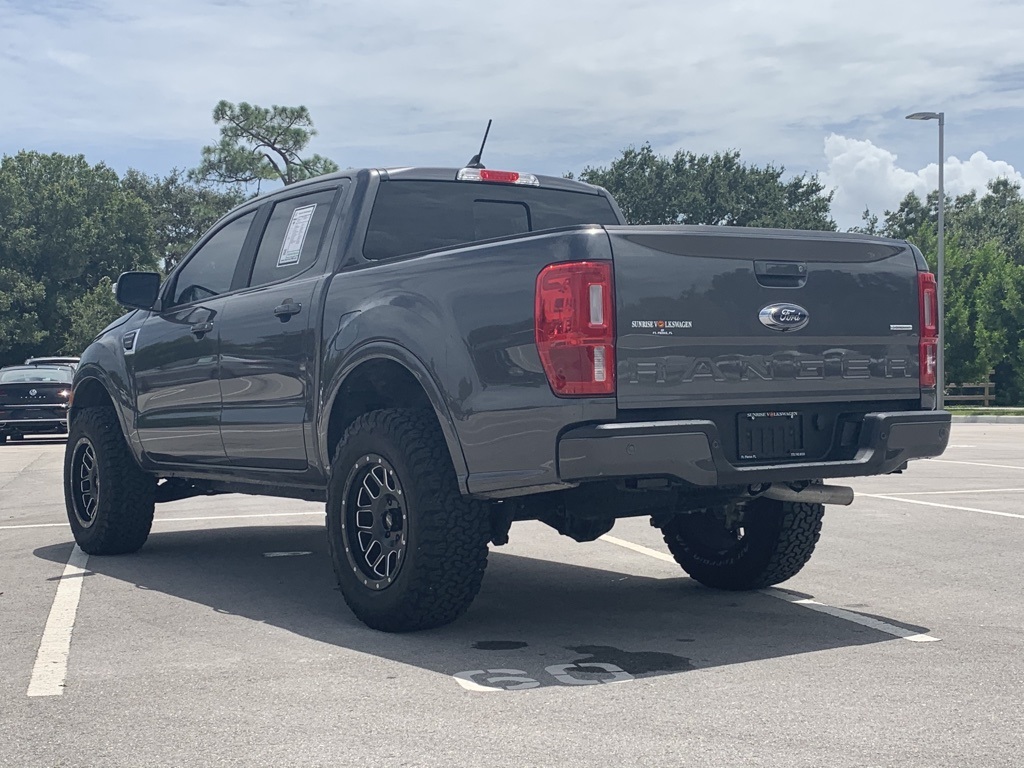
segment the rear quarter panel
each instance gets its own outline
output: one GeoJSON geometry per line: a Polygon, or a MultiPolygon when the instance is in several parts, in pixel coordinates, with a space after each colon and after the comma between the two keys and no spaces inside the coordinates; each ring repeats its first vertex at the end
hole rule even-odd
{"type": "Polygon", "coordinates": [[[536,277],[545,265],[565,260],[610,259],[609,239],[602,228],[581,228],[534,234],[414,257],[361,265],[334,276],[326,297],[323,336],[322,414],[327,412],[348,360],[369,344],[394,344],[415,355],[436,385],[457,434],[468,470],[467,490],[484,494],[496,489],[557,484],[556,449],[558,435],[568,424],[615,418],[614,398],[564,399],[553,395],[542,369],[534,338],[534,298],[536,277]]]}

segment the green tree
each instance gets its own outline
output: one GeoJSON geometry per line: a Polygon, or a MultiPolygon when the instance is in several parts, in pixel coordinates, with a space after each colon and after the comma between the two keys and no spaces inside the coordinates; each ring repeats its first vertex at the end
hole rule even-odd
{"type": "MultiPolygon", "coordinates": [[[[976,248],[995,241],[1014,263],[1024,264],[1024,201],[1020,185],[1001,177],[990,182],[984,195],[980,197],[972,191],[952,199],[948,195],[945,201],[945,226],[948,233],[960,236],[963,247],[976,248]]],[[[914,240],[924,226],[932,230],[937,229],[938,193],[933,190],[924,201],[912,191],[903,199],[896,210],[884,212],[884,223],[877,233],[893,238],[914,240]]],[[[865,221],[872,214],[865,210],[865,221]]]]}
{"type": "Polygon", "coordinates": [[[850,228],[850,232],[873,235],[877,236],[881,235],[882,227],[878,215],[871,212],[869,208],[866,208],[862,214],[863,225],[850,228]]]}
{"type": "MultiPolygon", "coordinates": [[[[1024,402],[1024,202],[1019,185],[1002,178],[991,181],[984,196],[971,192],[945,201],[945,352],[947,383],[967,383],[986,379],[990,370],[995,369],[997,403],[1008,406],[1024,402]]],[[[936,269],[938,193],[934,191],[924,199],[910,192],[895,210],[885,210],[883,225],[866,210],[865,223],[874,226],[877,234],[910,241],[921,249],[932,268],[936,269]]],[[[867,225],[857,231],[870,231],[867,225]]]]}
{"type": "Polygon", "coordinates": [[[306,106],[291,107],[277,106],[266,108],[244,102],[237,105],[222,99],[213,110],[213,121],[221,130],[218,144],[203,146],[201,164],[191,172],[192,179],[232,185],[244,185],[265,180],[281,181],[284,185],[338,170],[338,165],[331,160],[316,154],[304,158],[300,156],[317,132],[306,106]]]}
{"type": "MultiPolygon", "coordinates": [[[[914,240],[918,235],[926,230],[937,228],[937,208],[938,192],[929,195],[927,200],[922,200],[914,192],[908,193],[895,211],[886,210],[884,216],[884,223],[878,233],[884,236],[904,240],[914,240]]],[[[870,214],[865,210],[865,217],[870,214]]]]}
{"type": "Polygon", "coordinates": [[[62,302],[62,314],[69,320],[62,346],[58,351],[63,354],[76,355],[81,353],[102,329],[126,312],[125,308],[117,303],[114,297],[113,290],[114,281],[109,277],[103,277],[95,287],[72,297],[66,297],[62,302]]]}
{"type": "Polygon", "coordinates": [[[81,352],[67,345],[72,330],[69,309],[75,298],[99,285],[102,278],[115,278],[120,272],[138,268],[151,269],[156,265],[151,255],[152,230],[150,209],[143,201],[125,189],[114,170],[102,164],[90,166],[82,156],[21,152],[0,160],[0,363],[17,362],[33,354],[51,354],[58,351],[81,352]]]}
{"type": "Polygon", "coordinates": [[[700,155],[679,150],[671,157],[656,154],[646,142],[640,148],[628,147],[607,167],[586,167],[580,175],[581,180],[604,187],[615,197],[627,220],[633,224],[695,224],[773,227],[834,230],[835,224],[830,215],[831,196],[815,176],[798,175],[785,181],[785,169],[771,165],[760,167],[744,163],[737,151],[700,155]]]}
{"type": "Polygon", "coordinates": [[[38,308],[45,297],[45,288],[42,283],[11,268],[0,266],[0,365],[21,361],[27,354],[19,359],[20,352],[36,350],[47,339],[48,333],[40,321],[38,308]]]}
{"type": "MultiPolygon", "coordinates": [[[[977,247],[965,247],[959,234],[953,234],[945,243],[945,323],[946,379],[948,383],[964,384],[988,379],[989,371],[1003,361],[1018,358],[1017,350],[1020,334],[1017,330],[1024,319],[1024,268],[1014,263],[994,240],[977,247]]],[[[937,250],[935,233],[925,228],[915,237],[934,270],[937,250]]]]}
{"type": "Polygon", "coordinates": [[[153,253],[164,272],[170,271],[204,233],[224,214],[245,200],[245,196],[240,190],[232,188],[223,190],[207,184],[189,181],[185,172],[175,169],[165,177],[149,176],[133,169],[125,174],[122,181],[124,188],[146,203],[151,212],[153,231],[153,253]]]}
{"type": "Polygon", "coordinates": [[[1024,198],[1021,194],[1021,185],[1000,177],[990,182],[984,195],[979,198],[973,192],[959,197],[955,200],[950,216],[952,228],[961,234],[965,242],[972,246],[978,246],[989,241],[995,241],[1016,264],[1024,264],[1024,198]]]}

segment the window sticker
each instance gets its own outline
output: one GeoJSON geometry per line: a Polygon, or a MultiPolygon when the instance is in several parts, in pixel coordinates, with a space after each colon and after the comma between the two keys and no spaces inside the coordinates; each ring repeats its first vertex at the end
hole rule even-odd
{"type": "Polygon", "coordinates": [[[292,213],[276,266],[280,267],[293,265],[298,263],[311,219],[316,208],[316,204],[296,208],[292,213]]]}

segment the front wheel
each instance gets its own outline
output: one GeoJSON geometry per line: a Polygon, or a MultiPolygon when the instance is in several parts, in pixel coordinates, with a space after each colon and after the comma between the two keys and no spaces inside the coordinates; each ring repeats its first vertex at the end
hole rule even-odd
{"type": "Polygon", "coordinates": [[[692,578],[709,587],[730,590],[754,590],[780,583],[796,575],[810,559],[820,535],[824,510],[821,504],[783,502],[761,498],[749,502],[742,517],[730,516],[720,509],[707,509],[692,513],[678,515],[661,528],[665,541],[673,557],[692,578]]]}
{"type": "Polygon", "coordinates": [[[485,506],[461,496],[444,439],[432,413],[388,408],[362,415],[345,431],[332,462],[327,505],[327,527],[332,560],[342,594],[355,615],[371,628],[392,632],[426,629],[450,623],[466,610],[478,592],[486,565],[490,527],[485,506]]]}
{"type": "Polygon", "coordinates": [[[137,551],[146,542],[154,517],[156,480],[141,470],[130,453],[113,407],[85,408],[74,420],[67,440],[64,469],[64,488],[67,514],[75,540],[82,550],[91,555],[115,555],[137,551]]]}

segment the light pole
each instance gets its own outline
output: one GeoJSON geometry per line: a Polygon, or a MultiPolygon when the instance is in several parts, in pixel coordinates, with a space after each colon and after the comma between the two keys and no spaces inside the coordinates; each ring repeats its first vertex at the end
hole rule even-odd
{"type": "Polygon", "coordinates": [[[905,117],[911,120],[938,120],[938,130],[939,159],[938,168],[938,215],[937,260],[938,348],[937,353],[936,388],[937,408],[942,410],[944,402],[944,386],[945,382],[944,371],[945,338],[944,325],[944,112],[915,112],[905,117]]]}

